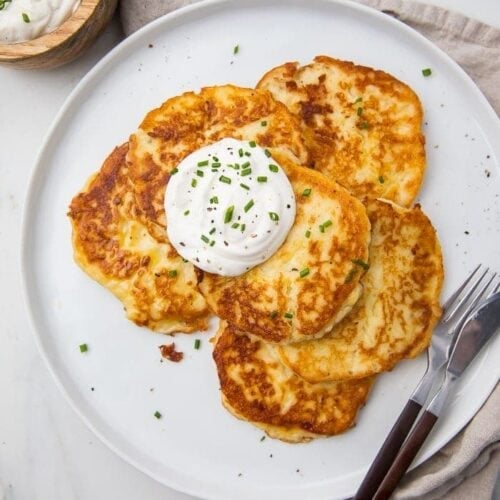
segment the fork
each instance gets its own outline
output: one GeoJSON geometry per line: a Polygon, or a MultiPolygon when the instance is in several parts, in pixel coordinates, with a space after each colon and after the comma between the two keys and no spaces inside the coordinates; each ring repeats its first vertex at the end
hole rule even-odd
{"type": "Polygon", "coordinates": [[[405,406],[379,451],[358,490],[353,500],[367,500],[373,497],[393,462],[429,395],[437,374],[448,360],[461,327],[470,313],[481,299],[488,297],[500,289],[500,281],[496,280],[497,274],[480,264],[476,268],[443,305],[443,315],[433,333],[431,344],[427,351],[427,369],[405,406]]]}

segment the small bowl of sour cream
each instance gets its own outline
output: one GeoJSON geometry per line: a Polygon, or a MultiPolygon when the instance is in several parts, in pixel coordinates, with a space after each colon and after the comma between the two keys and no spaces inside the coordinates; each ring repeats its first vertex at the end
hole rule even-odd
{"type": "Polygon", "coordinates": [[[0,64],[20,68],[29,68],[36,69],[57,67],[74,60],[86,49],[110,21],[117,4],[117,0],[0,0],[0,64]]]}

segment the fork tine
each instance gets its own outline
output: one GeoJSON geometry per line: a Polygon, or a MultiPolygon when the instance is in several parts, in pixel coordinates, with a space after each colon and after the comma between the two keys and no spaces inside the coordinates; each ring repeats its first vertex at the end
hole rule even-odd
{"type": "Polygon", "coordinates": [[[479,264],[470,274],[458,289],[447,299],[443,305],[444,312],[445,311],[454,303],[452,302],[454,302],[476,274],[478,270],[482,267],[482,264],[479,264]]]}
{"type": "Polygon", "coordinates": [[[475,294],[472,299],[467,305],[466,309],[455,323],[454,329],[455,328],[459,329],[462,323],[476,306],[482,298],[486,298],[489,294],[488,289],[495,278],[497,273],[493,273],[493,275],[487,280],[486,284],[482,285],[480,288],[475,294]]]}
{"type": "Polygon", "coordinates": [[[476,289],[488,272],[490,268],[486,268],[467,291],[467,293],[461,298],[462,293],[467,287],[467,285],[470,280],[476,273],[476,272],[483,265],[479,265],[476,269],[472,274],[460,288],[447,302],[445,305],[446,312],[443,318],[443,321],[447,321],[450,317],[454,315],[463,304],[467,302],[476,289]],[[448,301],[450,303],[448,306],[448,301]]]}
{"type": "Polygon", "coordinates": [[[488,296],[488,298],[490,297],[497,292],[500,291],[500,279],[499,281],[496,285],[492,290],[488,296]]]}

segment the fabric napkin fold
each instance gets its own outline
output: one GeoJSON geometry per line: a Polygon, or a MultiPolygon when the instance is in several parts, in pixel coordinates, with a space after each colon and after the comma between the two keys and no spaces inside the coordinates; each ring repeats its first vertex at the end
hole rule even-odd
{"type": "MultiPolygon", "coordinates": [[[[493,493],[500,470],[500,386],[498,385],[487,401],[467,426],[453,439],[431,458],[407,474],[396,491],[394,498],[428,500],[440,499],[453,500],[489,500],[493,498],[493,493]]],[[[481,89],[495,110],[500,116],[500,30],[451,11],[409,0],[358,0],[359,2],[377,9],[400,20],[418,31],[438,46],[454,59],[472,78],[481,89]]],[[[129,35],[144,25],[162,15],[200,0],[121,0],[120,13],[125,34],[129,35]]]]}

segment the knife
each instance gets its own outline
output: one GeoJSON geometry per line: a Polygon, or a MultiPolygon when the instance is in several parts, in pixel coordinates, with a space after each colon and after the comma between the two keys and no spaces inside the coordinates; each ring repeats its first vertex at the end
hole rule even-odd
{"type": "Polygon", "coordinates": [[[423,444],[443,410],[446,400],[462,374],[488,341],[498,330],[500,326],[500,291],[485,301],[468,317],[459,334],[446,368],[445,378],[439,390],[415,425],[373,498],[377,500],[383,500],[388,499],[397,486],[423,444]]]}

